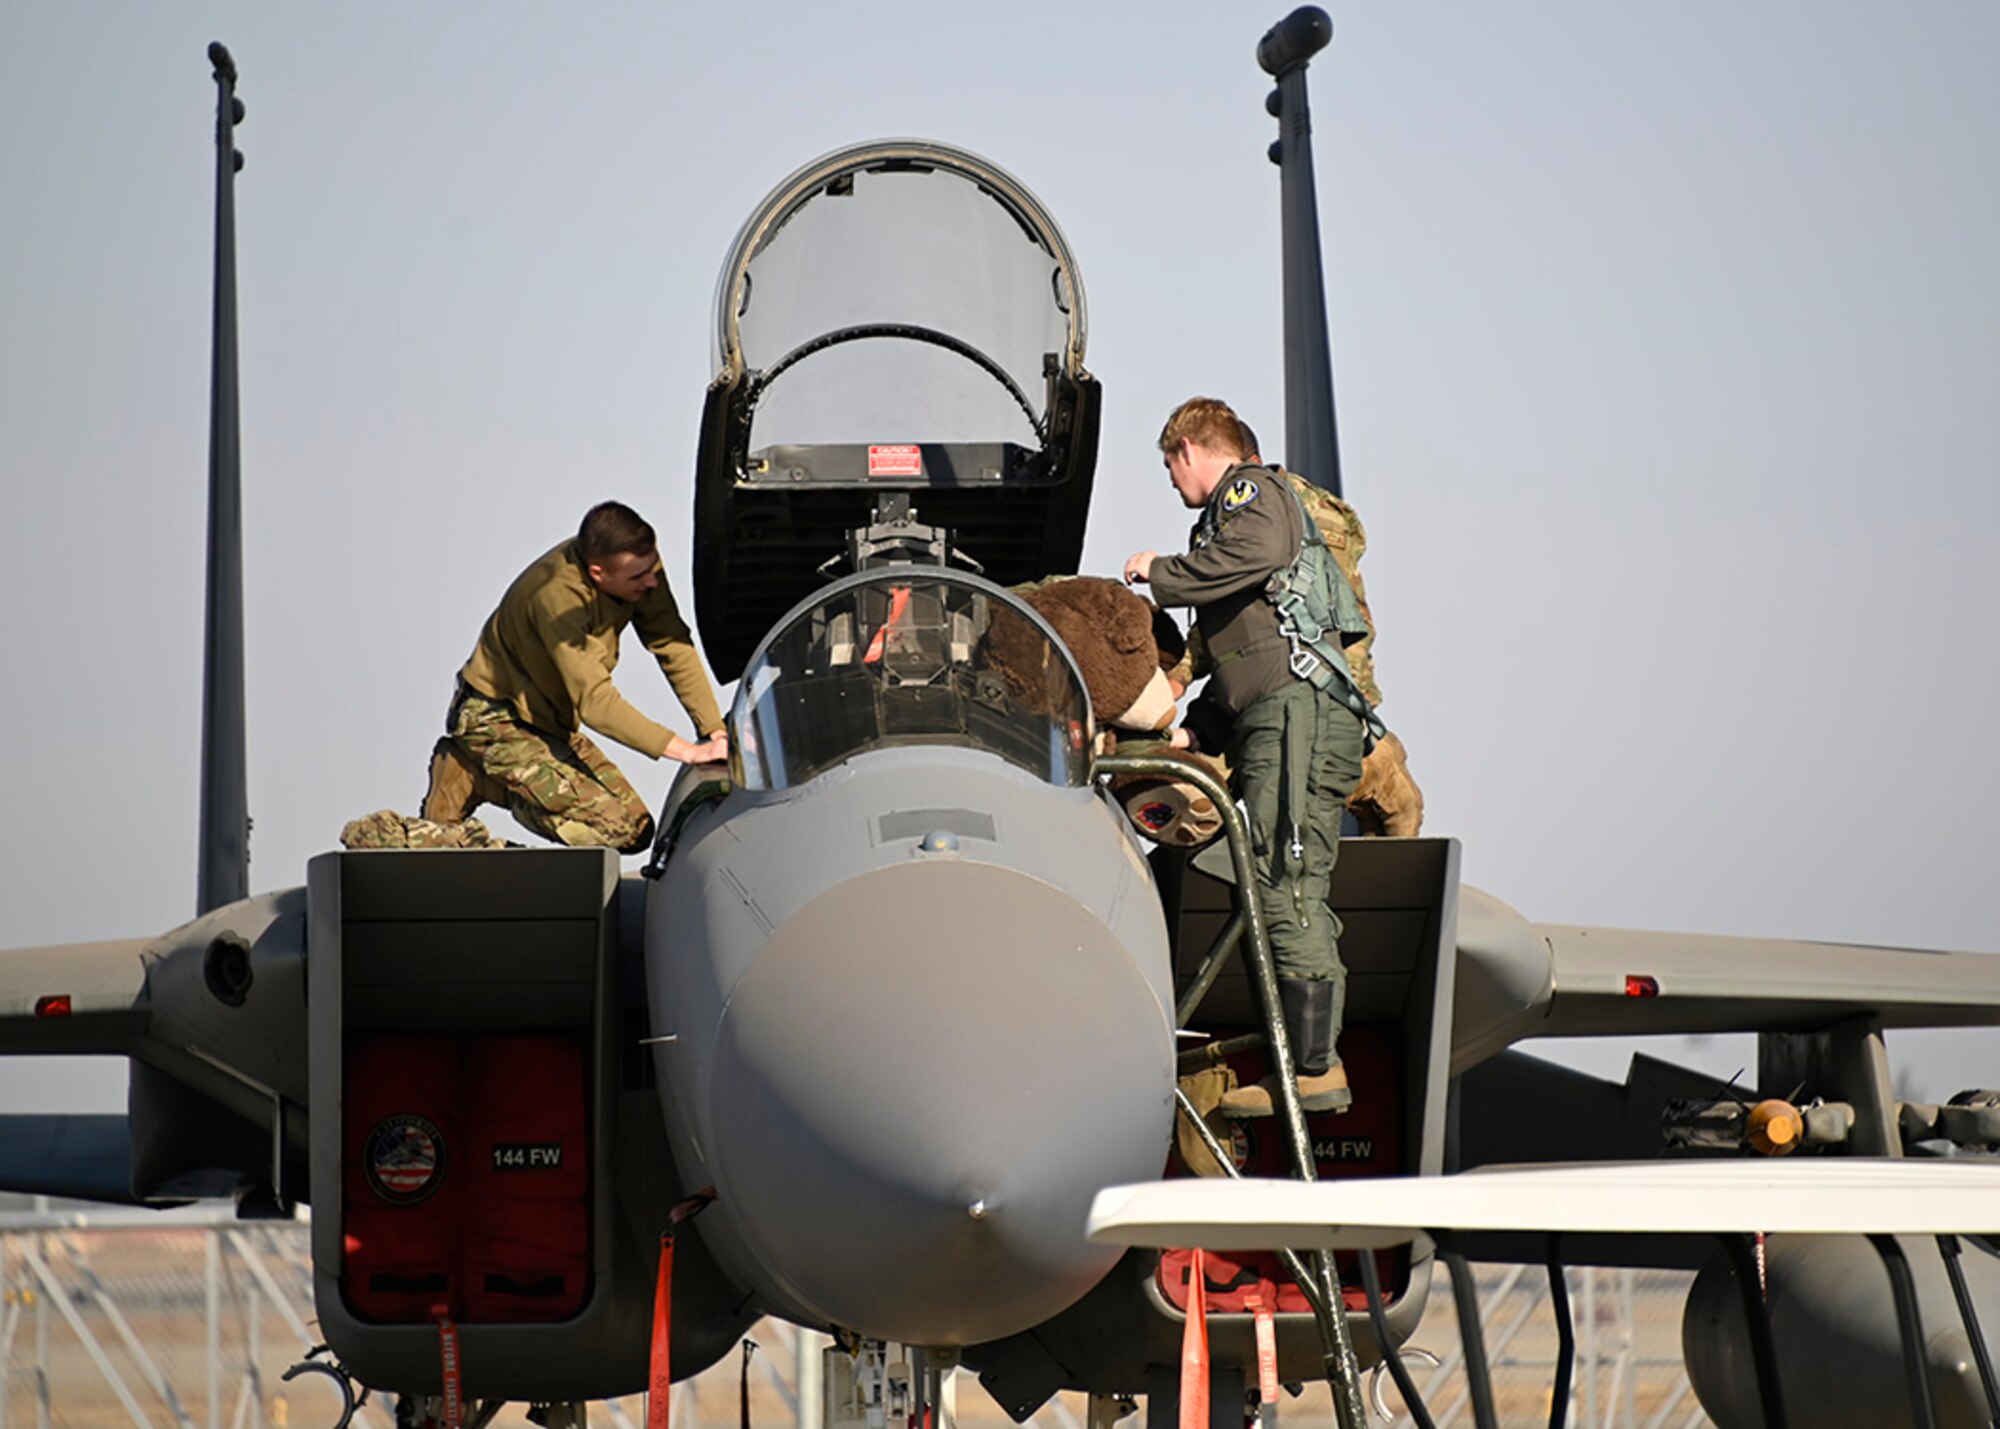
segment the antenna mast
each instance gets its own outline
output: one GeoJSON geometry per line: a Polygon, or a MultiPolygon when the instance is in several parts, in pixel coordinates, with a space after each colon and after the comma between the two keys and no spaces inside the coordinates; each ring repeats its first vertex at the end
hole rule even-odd
{"type": "Polygon", "coordinates": [[[1306,72],[1309,62],[1332,38],[1332,21],[1324,10],[1309,4],[1294,11],[1265,34],[1257,49],[1258,64],[1278,82],[1266,101],[1266,111],[1279,121],[1279,137],[1267,151],[1272,162],[1280,166],[1285,374],[1285,461],[1288,468],[1338,497],[1342,490],[1312,154],[1306,72]]]}
{"type": "Polygon", "coordinates": [[[233,131],[245,113],[234,93],[237,73],[229,51],[218,41],[207,48],[218,87],[216,138],[217,147],[208,525],[197,913],[202,913],[247,897],[249,827],[244,683],[241,500],[235,289],[233,181],[244,160],[233,144],[233,131]]]}

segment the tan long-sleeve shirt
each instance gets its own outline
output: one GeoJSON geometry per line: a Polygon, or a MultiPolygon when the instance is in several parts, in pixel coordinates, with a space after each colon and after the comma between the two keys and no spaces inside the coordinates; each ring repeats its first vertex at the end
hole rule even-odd
{"type": "Polygon", "coordinates": [[[716,698],[686,624],[664,579],[640,601],[627,604],[601,592],[590,581],[572,538],[545,554],[515,579],[486,623],[459,678],[474,691],[509,704],[523,723],[564,735],[583,725],[653,759],[664,754],[670,731],[629,705],[611,681],[624,628],[633,625],[662,670],[701,737],[722,728],[716,698]]]}

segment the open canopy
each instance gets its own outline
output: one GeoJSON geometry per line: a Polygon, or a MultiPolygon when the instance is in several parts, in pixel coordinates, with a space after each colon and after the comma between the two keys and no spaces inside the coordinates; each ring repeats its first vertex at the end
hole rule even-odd
{"type": "Polygon", "coordinates": [[[705,408],[696,495],[698,626],[716,673],[731,679],[771,621],[826,578],[821,568],[843,551],[847,533],[866,526],[884,494],[907,493],[917,520],[951,530],[954,545],[1002,585],[1074,570],[1080,552],[1097,436],[1097,386],[1083,366],[1086,321],[1083,287],[1065,238],[1037,198],[1003,169],[961,149],[925,141],[889,140],[843,148],[799,169],[769,194],[740,228],[718,279],[714,333],[715,374],[705,408]]]}
{"type": "Polygon", "coordinates": [[[1085,317],[1073,258],[1053,221],[1028,191],[987,161],[947,146],[908,141],[855,146],[824,157],[793,175],[767,198],[740,231],[717,288],[715,353],[718,376],[751,373],[755,400],[749,412],[753,449],[793,445],[1007,442],[1038,448],[1050,404],[1045,363],[1081,370],[1085,317]]]}

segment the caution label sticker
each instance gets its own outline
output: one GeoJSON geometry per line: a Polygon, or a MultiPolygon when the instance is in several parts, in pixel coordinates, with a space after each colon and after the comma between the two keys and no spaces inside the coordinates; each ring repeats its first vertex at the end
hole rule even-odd
{"type": "Polygon", "coordinates": [[[871,445],[868,449],[868,475],[872,477],[883,476],[922,476],[923,470],[920,446],[913,444],[896,445],[871,445]]]}

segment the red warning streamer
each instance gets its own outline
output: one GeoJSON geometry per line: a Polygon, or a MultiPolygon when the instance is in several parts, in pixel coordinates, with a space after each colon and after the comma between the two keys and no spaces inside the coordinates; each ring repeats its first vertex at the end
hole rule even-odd
{"type": "Polygon", "coordinates": [[[863,664],[875,664],[880,662],[885,652],[887,638],[890,631],[907,612],[911,597],[911,589],[907,587],[896,587],[892,589],[889,611],[882,625],[877,629],[863,658],[863,664]]]}
{"type": "Polygon", "coordinates": [[[1253,1312],[1258,1371],[1259,1398],[1264,1405],[1275,1406],[1278,1401],[1279,1384],[1275,1338],[1275,1317],[1276,1287],[1269,1282],[1260,1285],[1260,1293],[1250,1299],[1249,1305],[1253,1312]]]}
{"type": "Polygon", "coordinates": [[[660,1257],[654,1302],[646,1429],[669,1429],[671,1380],[670,1334],[671,1318],[671,1285],[674,1244],[674,1233],[670,1230],[661,1234],[660,1257]]]}
{"type": "Polygon", "coordinates": [[[705,1188],[675,1205],[669,1213],[669,1226],[661,1235],[650,1352],[646,1429],[669,1429],[672,1375],[670,1354],[672,1298],[671,1286],[675,1227],[698,1213],[717,1197],[713,1186],[705,1188]]]}
{"type": "Polygon", "coordinates": [[[448,1305],[436,1304],[431,1307],[432,1316],[439,1329],[443,1412],[445,1429],[461,1429],[462,1420],[461,1365],[460,1350],[456,1326],[450,1318],[448,1305]]]}
{"type": "Polygon", "coordinates": [[[1209,1429],[1209,1350],[1206,1326],[1206,1289],[1204,1251],[1198,1247],[1191,1251],[1182,1354],[1179,1413],[1179,1429],[1209,1429]]]}

